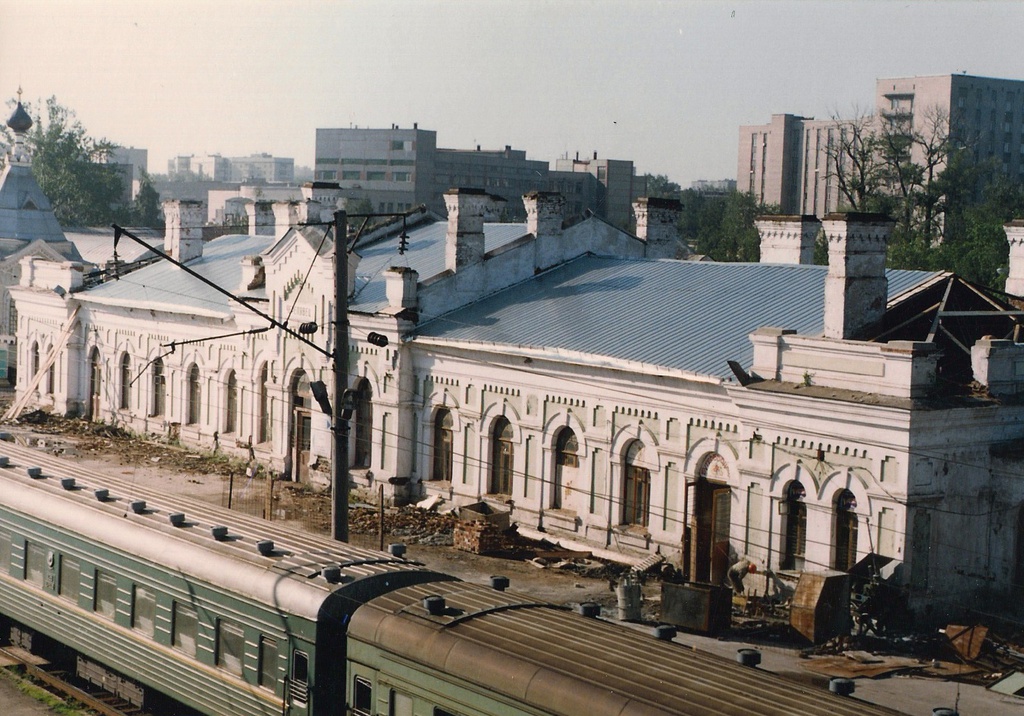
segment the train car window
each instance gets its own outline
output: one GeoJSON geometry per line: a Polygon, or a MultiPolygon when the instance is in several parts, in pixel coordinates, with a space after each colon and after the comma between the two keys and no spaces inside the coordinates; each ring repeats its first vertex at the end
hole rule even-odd
{"type": "Polygon", "coordinates": [[[114,619],[116,611],[116,598],[117,594],[116,579],[114,575],[97,570],[96,577],[95,600],[94,607],[96,612],[110,619],[114,619]]]}
{"type": "Polygon", "coordinates": [[[453,713],[439,707],[433,707],[433,716],[457,716],[453,713]]]}
{"type": "Polygon", "coordinates": [[[356,676],[354,680],[352,712],[358,716],[370,716],[372,712],[372,684],[367,680],[356,676]]]}
{"type": "Polygon", "coordinates": [[[289,692],[293,703],[298,704],[305,704],[308,699],[308,654],[299,650],[293,650],[292,655],[291,672],[291,676],[289,680],[289,692]]]}
{"type": "Polygon", "coordinates": [[[46,552],[43,548],[36,544],[28,543],[26,546],[26,568],[25,579],[36,586],[42,587],[44,583],[44,578],[46,567],[46,552]]]}
{"type": "Polygon", "coordinates": [[[410,695],[400,692],[392,690],[390,694],[389,716],[413,716],[413,700],[410,695]]]}
{"type": "Polygon", "coordinates": [[[245,644],[244,631],[242,627],[227,620],[221,619],[217,623],[217,645],[216,660],[217,666],[237,676],[243,676],[242,662],[245,644]]]}
{"type": "Polygon", "coordinates": [[[259,651],[258,655],[259,663],[259,686],[273,690],[275,688],[278,678],[278,645],[276,640],[261,635],[259,646],[259,651]]]}
{"type": "Polygon", "coordinates": [[[79,593],[80,567],[78,561],[63,554],[60,559],[60,573],[59,592],[60,596],[71,601],[77,601],[79,593]]]}
{"type": "Polygon", "coordinates": [[[136,585],[133,592],[132,619],[132,628],[152,638],[155,633],[155,621],[156,601],[155,594],[150,590],[144,587],[136,585]]]}
{"type": "Polygon", "coordinates": [[[0,573],[8,574],[10,569],[11,543],[11,536],[9,532],[0,530],[0,573]]]}
{"type": "Polygon", "coordinates": [[[196,656],[196,641],[198,629],[198,616],[196,610],[185,604],[174,601],[172,617],[172,645],[189,656],[196,656]]]}

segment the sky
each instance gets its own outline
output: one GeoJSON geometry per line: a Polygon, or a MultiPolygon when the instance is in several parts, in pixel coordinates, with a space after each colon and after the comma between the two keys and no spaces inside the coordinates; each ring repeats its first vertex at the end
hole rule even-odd
{"type": "Polygon", "coordinates": [[[557,0],[0,0],[0,101],[13,100],[21,86],[24,100],[35,104],[52,96],[74,112],[90,136],[149,150],[149,172],[164,173],[173,155],[271,153],[313,167],[316,127],[418,127],[437,131],[438,147],[522,149],[530,159],[549,161],[576,154],[632,160],[638,173],[663,174],[685,187],[695,180],[735,178],[740,125],[767,123],[774,112],[825,117],[872,109],[875,78],[959,73],[1024,80],[1024,54],[1020,50],[1024,2],[1001,0],[946,2],[835,1],[557,0]]]}

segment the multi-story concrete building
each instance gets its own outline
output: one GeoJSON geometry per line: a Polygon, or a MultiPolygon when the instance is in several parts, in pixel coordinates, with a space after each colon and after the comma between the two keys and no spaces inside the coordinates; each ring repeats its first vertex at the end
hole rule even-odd
{"type": "MultiPolygon", "coordinates": [[[[755,195],[764,204],[777,205],[782,213],[822,216],[843,206],[844,200],[839,191],[832,157],[841,132],[848,132],[850,121],[866,121],[868,129],[881,130],[883,122],[900,129],[912,130],[924,138],[948,134],[956,147],[968,149],[979,162],[990,163],[991,170],[1017,180],[1024,178],[1024,81],[959,75],[880,79],[876,81],[875,112],[872,117],[847,120],[807,118],[791,114],[775,114],[767,125],[740,126],[737,177],[737,188],[755,195]]],[[[920,160],[923,149],[916,145],[914,159],[920,160]]]]}
{"type": "Polygon", "coordinates": [[[631,207],[634,200],[646,192],[646,185],[641,177],[637,177],[632,161],[624,160],[599,159],[596,151],[590,159],[580,159],[578,154],[572,159],[566,157],[556,160],[556,173],[584,173],[595,177],[599,186],[595,213],[616,226],[626,227],[630,224],[632,217],[631,207]]]}
{"type": "Polygon", "coordinates": [[[273,183],[288,183],[294,181],[294,158],[276,157],[269,154],[262,153],[243,157],[235,157],[229,158],[230,174],[229,180],[241,182],[262,181],[273,183]]]}
{"type": "Polygon", "coordinates": [[[631,220],[631,204],[643,191],[631,161],[598,159],[584,160],[560,159],[554,172],[546,162],[527,159],[526,152],[507,145],[501,150],[438,148],[435,131],[393,126],[389,129],[341,128],[317,129],[315,177],[317,181],[338,182],[346,198],[367,199],[378,212],[401,212],[422,203],[437,213],[444,214],[443,193],[454,186],[479,188],[506,200],[504,211],[511,218],[523,218],[521,198],[525,193],[538,190],[556,190],[568,197],[568,209],[577,216],[587,210],[619,226],[627,226],[631,220]]]}

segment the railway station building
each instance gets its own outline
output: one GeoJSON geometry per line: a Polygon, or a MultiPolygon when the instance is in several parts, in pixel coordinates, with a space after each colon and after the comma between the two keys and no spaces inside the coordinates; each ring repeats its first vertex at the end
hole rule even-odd
{"type": "MultiPolygon", "coordinates": [[[[352,483],[400,502],[437,495],[454,504],[486,502],[528,531],[635,557],[660,552],[696,581],[723,583],[729,565],[744,556],[772,571],[846,570],[870,553],[889,557],[914,606],[938,610],[972,597],[1007,595],[1024,583],[1024,473],[1022,466],[1024,364],[1015,299],[945,273],[886,270],[887,218],[869,214],[767,217],[760,221],[761,263],[685,262],[675,226],[680,206],[669,200],[638,199],[635,236],[597,218],[570,219],[560,194],[534,192],[525,196],[526,223],[497,223],[501,202],[480,190],[454,189],[446,193],[447,221],[426,212],[359,237],[346,269],[349,288],[352,483]],[[829,266],[811,265],[812,244],[822,231],[829,245],[829,266]]],[[[332,383],[330,362],[319,352],[167,262],[125,269],[115,281],[86,282],[80,264],[27,257],[12,295],[17,304],[20,359],[39,369],[20,373],[17,394],[34,404],[253,458],[293,479],[326,485],[332,445],[329,421],[310,396],[310,381],[332,383]]],[[[324,224],[337,196],[320,183],[308,186],[303,201],[250,204],[250,234],[201,241],[201,204],[179,200],[166,205],[166,252],[279,322],[317,324],[310,342],[332,348],[333,236],[324,224]]],[[[1011,224],[1010,294],[1024,295],[1024,225],[1011,224]]]]}

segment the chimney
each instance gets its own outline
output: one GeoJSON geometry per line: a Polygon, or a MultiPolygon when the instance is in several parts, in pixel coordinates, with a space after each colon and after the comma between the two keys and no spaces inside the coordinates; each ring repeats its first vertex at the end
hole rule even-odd
{"type": "Polygon", "coordinates": [[[822,223],[828,247],[828,269],[825,286],[824,305],[824,334],[827,339],[858,339],[878,327],[884,316],[888,294],[887,279],[885,273],[886,247],[894,222],[882,213],[832,213],[825,217],[822,223]]]}
{"type": "Polygon", "coordinates": [[[455,273],[466,267],[482,263],[484,252],[484,217],[490,202],[489,194],[480,189],[472,189],[462,188],[446,190],[444,197],[448,213],[448,224],[446,240],[446,269],[455,273]]]}
{"type": "Polygon", "coordinates": [[[1024,219],[1016,219],[1004,225],[1004,229],[1009,245],[1009,266],[1005,288],[1006,292],[1014,296],[1020,297],[1024,296],[1024,219]]]}
{"type": "Polygon", "coordinates": [[[163,203],[165,222],[164,252],[173,258],[183,263],[202,256],[203,250],[202,228],[205,223],[205,203],[194,200],[168,200],[163,203]]]}
{"type": "Polygon", "coordinates": [[[274,235],[275,231],[275,219],[271,201],[260,200],[245,204],[248,217],[250,235],[274,235]]]}
{"type": "Polygon", "coordinates": [[[298,203],[294,201],[275,201],[272,206],[272,210],[274,215],[275,233],[275,237],[283,237],[286,232],[298,223],[298,214],[299,212],[298,203]]]}
{"type": "Polygon", "coordinates": [[[418,279],[418,273],[412,268],[405,266],[392,266],[385,271],[386,293],[389,306],[395,309],[401,309],[415,307],[417,303],[416,294],[418,279]]]}
{"type": "Polygon", "coordinates": [[[561,241],[565,206],[565,198],[558,192],[531,191],[523,196],[523,202],[527,217],[527,231],[535,237],[535,268],[541,270],[556,265],[564,260],[564,247],[561,241]]]}
{"type": "Polygon", "coordinates": [[[523,202],[527,217],[527,231],[536,237],[547,236],[560,236],[562,232],[562,226],[564,218],[565,200],[559,192],[531,191],[523,196],[523,202]]]}
{"type": "Polygon", "coordinates": [[[645,257],[650,258],[676,258],[679,245],[678,223],[682,213],[682,206],[679,200],[650,197],[640,197],[632,204],[636,218],[636,236],[645,243],[645,257]]]}
{"type": "Polygon", "coordinates": [[[755,225],[760,236],[760,263],[793,264],[813,264],[815,242],[822,224],[814,215],[764,215],[756,217],[755,225]]]}
{"type": "Polygon", "coordinates": [[[322,215],[323,205],[317,200],[309,198],[298,204],[297,218],[299,223],[306,224],[314,224],[322,222],[322,215]]]}
{"type": "Polygon", "coordinates": [[[242,271],[242,276],[238,291],[244,292],[256,289],[265,285],[265,271],[261,256],[257,255],[244,256],[241,261],[242,271]]]}

